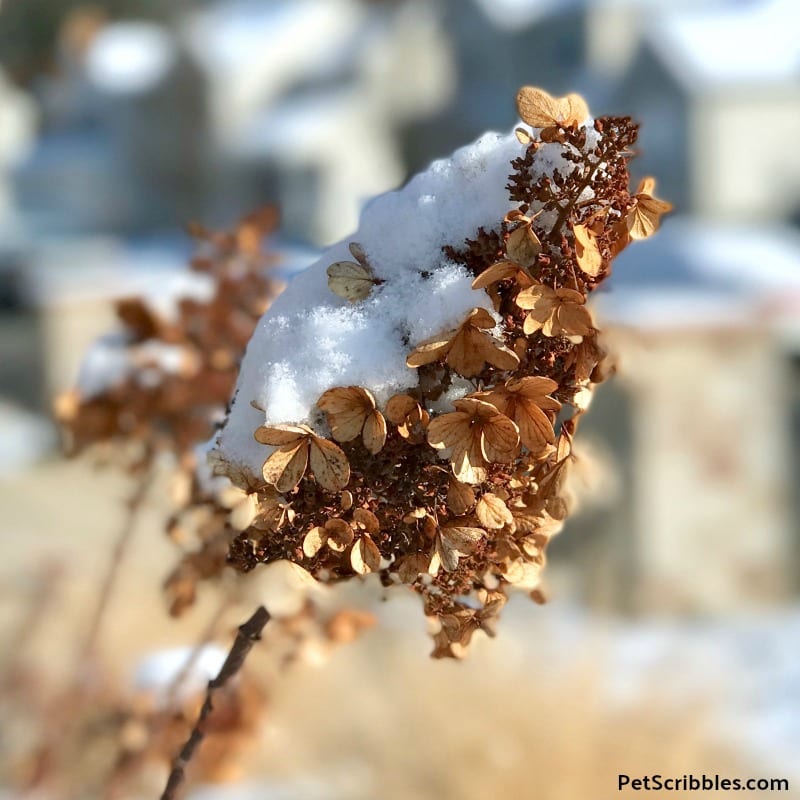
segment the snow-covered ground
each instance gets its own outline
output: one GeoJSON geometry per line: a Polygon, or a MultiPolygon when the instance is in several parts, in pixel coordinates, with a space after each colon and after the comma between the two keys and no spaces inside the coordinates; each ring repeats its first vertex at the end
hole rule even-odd
{"type": "MultiPolygon", "coordinates": [[[[579,609],[554,613],[549,609],[537,616],[536,624],[545,626],[547,636],[536,635],[537,662],[550,663],[557,669],[575,657],[576,652],[590,645],[598,657],[598,670],[610,706],[636,706],[652,697],[654,685],[659,687],[659,701],[678,708],[702,707],[709,712],[720,741],[733,746],[766,774],[800,778],[800,607],[772,613],[746,615],[740,618],[686,620],[673,618],[604,619],[579,609]]],[[[530,639],[523,634],[531,624],[531,610],[523,603],[511,604],[502,624],[506,627],[507,644],[520,649],[519,658],[531,657],[530,639]]]]}

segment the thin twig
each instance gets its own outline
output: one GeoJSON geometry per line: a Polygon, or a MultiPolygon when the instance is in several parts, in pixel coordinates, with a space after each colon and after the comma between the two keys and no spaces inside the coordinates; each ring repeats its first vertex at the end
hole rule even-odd
{"type": "Polygon", "coordinates": [[[141,478],[127,504],[127,511],[123,525],[118,535],[100,590],[86,638],[79,657],[79,670],[93,657],[102,627],[121,568],[130,546],[136,527],[138,516],[153,480],[153,470],[151,469],[141,478]]]}
{"type": "Polygon", "coordinates": [[[213,694],[222,687],[239,672],[254,643],[260,639],[262,631],[270,618],[268,611],[261,605],[250,618],[240,626],[235,640],[217,677],[209,682],[206,697],[192,732],[174,761],[166,786],[159,800],[174,800],[185,779],[185,770],[205,736],[205,724],[213,709],[213,694]]]}
{"type": "MultiPolygon", "coordinates": [[[[158,740],[174,717],[178,704],[179,692],[189,677],[204,648],[215,638],[220,622],[234,602],[227,594],[219,605],[197,641],[194,645],[188,657],[167,688],[163,712],[155,718],[149,733],[150,742],[158,740]]],[[[126,778],[132,769],[142,762],[124,751],[118,759],[103,791],[103,800],[117,800],[122,796],[126,778]]]]}
{"type": "Polygon", "coordinates": [[[27,606],[18,624],[16,633],[10,637],[9,641],[14,642],[14,647],[8,649],[7,658],[0,669],[0,686],[6,687],[13,684],[20,676],[25,674],[25,652],[28,645],[35,640],[43,625],[47,621],[64,573],[64,566],[56,562],[44,564],[37,576],[34,590],[27,606]]]}

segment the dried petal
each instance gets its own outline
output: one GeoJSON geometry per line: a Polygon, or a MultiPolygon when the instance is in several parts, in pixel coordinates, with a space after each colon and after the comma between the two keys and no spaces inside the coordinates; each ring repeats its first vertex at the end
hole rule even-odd
{"type": "Polygon", "coordinates": [[[485,533],[482,529],[472,527],[456,526],[446,526],[441,528],[437,542],[437,553],[445,570],[451,572],[458,568],[459,556],[466,556],[474,552],[475,547],[485,533]]]}
{"type": "Polygon", "coordinates": [[[262,426],[255,431],[254,438],[261,444],[279,447],[290,445],[309,435],[310,429],[304,426],[286,425],[277,425],[275,426],[262,426]]]}
{"type": "Polygon", "coordinates": [[[323,393],[317,403],[318,407],[325,412],[334,438],[340,442],[350,441],[358,437],[361,433],[368,416],[375,408],[375,400],[371,393],[358,386],[332,388],[323,393]]]}
{"type": "Polygon", "coordinates": [[[512,261],[505,260],[497,262],[486,269],[476,277],[472,284],[473,289],[485,288],[507,279],[513,279],[519,288],[526,288],[532,285],[533,281],[529,274],[518,264],[512,261]]]}
{"type": "Polygon", "coordinates": [[[514,369],[520,361],[515,353],[485,333],[483,329],[492,329],[496,324],[495,320],[485,308],[476,308],[471,310],[467,317],[458,329],[445,336],[439,336],[417,346],[407,359],[407,366],[414,368],[446,357],[447,364],[464,377],[471,377],[480,373],[487,362],[502,370],[514,369]]]}
{"type": "Polygon", "coordinates": [[[515,423],[503,415],[498,413],[496,417],[484,427],[481,442],[481,450],[487,461],[505,463],[512,461],[517,454],[519,443],[519,431],[515,423]]]}
{"type": "Polygon", "coordinates": [[[370,537],[366,536],[362,536],[355,544],[352,549],[350,555],[351,566],[355,572],[362,575],[378,571],[380,568],[381,558],[379,550],[370,537]]]}
{"type": "Polygon", "coordinates": [[[436,361],[447,353],[450,346],[450,339],[438,337],[436,339],[419,344],[407,358],[406,363],[409,368],[416,368],[436,361]]]}
{"type": "Polygon", "coordinates": [[[437,449],[444,449],[454,447],[466,447],[471,439],[470,424],[471,418],[469,414],[462,412],[454,412],[439,416],[432,420],[428,428],[427,435],[428,444],[437,449]]]}
{"type": "Polygon", "coordinates": [[[475,504],[475,494],[472,488],[467,484],[461,483],[453,477],[450,477],[448,485],[448,490],[446,503],[449,510],[453,513],[460,516],[466,513],[475,504]]]}
{"type": "Polygon", "coordinates": [[[559,124],[566,126],[581,124],[589,115],[589,111],[583,98],[576,94],[571,94],[561,98],[554,98],[543,90],[535,87],[525,86],[518,92],[517,99],[518,112],[522,120],[533,127],[542,128],[559,124]]]}
{"type": "Polygon", "coordinates": [[[353,542],[355,535],[351,526],[345,521],[339,518],[334,518],[326,521],[325,529],[328,547],[333,551],[341,553],[353,542]]]}
{"type": "Polygon", "coordinates": [[[364,264],[342,260],[327,267],[328,285],[331,291],[341,297],[351,302],[359,301],[368,297],[375,283],[375,277],[370,267],[364,264]]]}
{"type": "Polygon", "coordinates": [[[627,225],[630,237],[637,240],[647,238],[655,233],[660,225],[660,219],[662,215],[672,210],[672,204],[654,197],[655,181],[652,177],[647,177],[642,180],[634,197],[635,204],[626,218],[627,225]]]}
{"type": "Polygon", "coordinates": [[[314,557],[320,551],[327,541],[327,534],[324,527],[316,526],[307,533],[303,540],[303,551],[306,556],[310,558],[314,557]]]}
{"type": "Polygon", "coordinates": [[[412,396],[405,394],[401,394],[392,396],[386,405],[385,412],[386,418],[395,425],[399,425],[404,424],[409,416],[419,408],[419,404],[412,396]]]}
{"type": "Polygon", "coordinates": [[[387,435],[387,429],[386,422],[382,414],[376,408],[367,417],[364,423],[362,439],[366,448],[370,453],[375,454],[379,452],[385,444],[387,435]]]}
{"type": "Polygon", "coordinates": [[[515,133],[516,137],[521,144],[526,145],[530,144],[533,140],[530,134],[522,128],[515,128],[515,133]]]}
{"type": "Polygon", "coordinates": [[[361,528],[365,530],[370,534],[375,534],[379,532],[380,528],[380,524],[376,515],[367,509],[363,508],[356,508],[353,513],[353,521],[361,528]]]}
{"type": "Polygon", "coordinates": [[[329,491],[339,491],[347,485],[350,475],[350,467],[346,456],[342,450],[333,443],[321,437],[315,436],[311,439],[309,460],[311,469],[318,484],[329,491]]]}
{"type": "Polygon", "coordinates": [[[490,529],[502,529],[504,526],[513,524],[513,516],[503,500],[492,493],[486,493],[481,497],[476,507],[476,515],[483,526],[490,529]]]}
{"type": "Polygon", "coordinates": [[[541,243],[532,229],[532,224],[529,222],[515,229],[510,235],[506,244],[506,252],[510,260],[524,267],[529,267],[534,264],[541,250],[541,243]]]}
{"type": "Polygon", "coordinates": [[[280,492],[284,494],[293,490],[301,480],[307,468],[309,452],[307,439],[302,439],[293,446],[289,445],[278,449],[264,462],[262,473],[265,481],[274,486],[280,492]]]}
{"type": "Polygon", "coordinates": [[[575,224],[573,227],[576,249],[576,257],[578,265],[583,272],[592,277],[597,277],[603,268],[603,259],[596,238],[589,228],[583,225],[575,224]]]}

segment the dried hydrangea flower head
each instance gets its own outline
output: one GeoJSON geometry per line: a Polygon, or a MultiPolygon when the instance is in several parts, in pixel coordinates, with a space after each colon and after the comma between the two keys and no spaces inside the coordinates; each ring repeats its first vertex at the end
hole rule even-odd
{"type": "Polygon", "coordinates": [[[251,496],[255,517],[233,542],[228,560],[242,572],[282,559],[293,561],[324,583],[377,572],[385,585],[405,585],[422,595],[425,613],[436,623],[434,656],[460,656],[476,630],[490,633],[512,587],[543,601],[540,583],[547,545],[570,511],[564,487],[574,459],[573,438],[594,386],[611,372],[586,298],[610,273],[613,258],[631,241],[651,235],[670,205],[654,197],[652,178],[630,193],[628,166],[638,127],[626,116],[591,119],[581,97],[553,98],[540,89],[525,86],[516,98],[523,125],[511,137],[487,136],[411,181],[402,191],[377,198],[365,211],[348,261],[340,245],[291,285],[261,324],[244,362],[237,398],[216,446],[216,466],[251,496]]]}
{"type": "Polygon", "coordinates": [[[194,224],[189,228],[199,247],[188,274],[181,275],[172,297],[131,297],[119,301],[116,308],[121,331],[98,342],[88,354],[78,386],[57,399],[56,410],[73,455],[89,450],[94,457],[110,459],[145,481],[158,454],[172,455],[174,516],[167,523],[168,533],[183,551],[166,584],[171,613],[178,614],[194,603],[197,581],[217,576],[225,569],[228,546],[235,533],[252,522],[243,493],[221,478],[211,483],[201,479],[205,464],[204,453],[198,464],[197,447],[213,435],[232,393],[244,349],[260,316],[284,287],[270,273],[277,260],[265,251],[265,243],[278,222],[273,208],[264,208],[245,217],[231,231],[215,232],[194,224]],[[231,529],[229,521],[242,527],[231,529]]]}
{"type": "Polygon", "coordinates": [[[262,250],[263,240],[274,228],[278,218],[272,208],[266,208],[245,218],[230,232],[212,232],[194,224],[189,229],[200,245],[188,276],[182,276],[173,298],[130,297],[120,300],[115,307],[121,330],[97,343],[87,357],[78,386],[56,399],[56,411],[72,454],[106,445],[113,455],[136,453],[147,463],[158,452],[169,451],[180,457],[211,435],[233,391],[241,357],[256,322],[282,288],[265,269],[274,261],[262,250]],[[165,299],[173,300],[174,308],[164,309],[165,299]]]}

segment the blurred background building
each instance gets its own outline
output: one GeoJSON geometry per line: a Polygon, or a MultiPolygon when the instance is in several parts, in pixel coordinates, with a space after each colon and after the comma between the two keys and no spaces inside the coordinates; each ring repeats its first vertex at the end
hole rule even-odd
{"type": "MultiPolygon", "coordinates": [[[[296,247],[328,245],[355,227],[361,203],[491,128],[506,129],[514,123],[513,95],[525,82],[585,94],[594,113],[625,112],[642,121],[640,156],[632,165],[636,175],[653,174],[678,211],[653,243],[624,253],[600,309],[629,330],[639,357],[624,351],[618,402],[599,402],[593,428],[618,433],[605,444],[625,487],[605,512],[607,526],[592,513],[585,534],[561,540],[577,559],[597,546],[610,562],[594,599],[619,607],[671,603],[702,611],[752,596],[770,599],[798,591],[800,520],[792,489],[797,485],[800,157],[791,143],[800,139],[800,49],[792,0],[710,2],[490,0],[415,1],[295,0],[153,3],[9,2],[0,10],[0,129],[0,257],[2,440],[8,450],[25,438],[19,458],[36,457],[19,425],[38,431],[36,451],[47,452],[54,440],[30,412],[45,416],[53,393],[70,384],[84,346],[108,323],[108,299],[134,290],[143,277],[183,267],[189,246],[180,230],[188,219],[222,225],[259,203],[276,202],[282,210],[282,246],[300,262],[296,247]],[[714,549],[724,593],[691,575],[688,550],[714,549]],[[657,443],[643,440],[649,430],[673,431],[679,421],[684,435],[657,443]],[[691,473],[701,458],[713,481],[691,473]],[[686,418],[652,419],[685,407],[686,418]],[[679,524],[671,513],[678,496],[684,509],[679,524]]],[[[589,567],[579,584],[588,588],[599,579],[589,567]]]]}
{"type": "MultiPolygon", "coordinates": [[[[619,376],[599,392],[586,426],[587,447],[604,478],[552,549],[554,593],[612,613],[721,618],[794,608],[800,593],[800,128],[800,6],[793,0],[187,0],[162,3],[151,0],[4,0],[0,5],[0,479],[35,473],[37,463],[58,457],[48,411],[54,392],[71,384],[85,346],[110,323],[109,300],[185,265],[191,245],[180,230],[188,219],[224,225],[266,201],[279,205],[283,219],[278,245],[293,270],[312,260],[314,249],[348,235],[366,198],[402,184],[411,174],[489,129],[508,130],[515,122],[514,94],[523,83],[584,94],[593,112],[629,114],[643,123],[634,179],[651,173],[677,210],[654,240],[624,252],[597,306],[619,357],[619,376]]],[[[790,693],[800,703],[800,675],[790,693]]]]}

